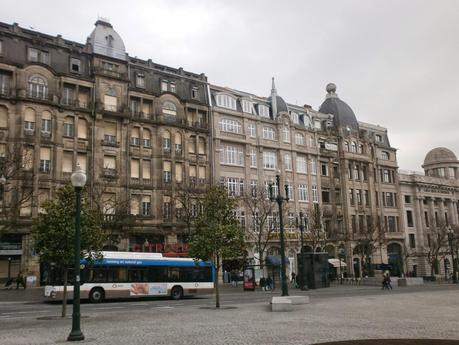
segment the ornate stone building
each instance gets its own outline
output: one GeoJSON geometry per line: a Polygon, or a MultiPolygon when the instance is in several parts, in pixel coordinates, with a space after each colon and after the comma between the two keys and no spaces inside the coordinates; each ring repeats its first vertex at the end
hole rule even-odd
{"type": "Polygon", "coordinates": [[[403,205],[405,233],[405,245],[403,249],[407,270],[411,275],[424,276],[437,275],[443,277],[450,277],[453,269],[451,253],[447,237],[447,232],[450,228],[458,234],[459,221],[458,216],[459,182],[459,162],[455,154],[447,148],[438,147],[428,152],[422,166],[425,173],[400,171],[400,184],[403,197],[403,205]],[[438,255],[434,255],[437,250],[438,255]]]}
{"type": "Polygon", "coordinates": [[[132,57],[127,54],[122,39],[106,20],[98,20],[85,45],[22,28],[15,24],[11,25],[0,23],[0,152],[3,162],[2,214],[10,218],[3,228],[0,243],[0,277],[5,277],[9,269],[11,276],[21,267],[37,274],[36,259],[30,240],[31,219],[37,215],[43,202],[52,197],[54,188],[69,182],[70,175],[78,163],[87,173],[89,190],[97,195],[94,199],[104,210],[108,220],[118,217],[121,222],[113,222],[113,229],[108,229],[119,241],[108,244],[107,248],[169,252],[186,252],[181,236],[186,227],[180,217],[181,205],[174,200],[175,192],[185,186],[198,189],[210,179],[209,148],[209,105],[206,76],[132,57]],[[18,169],[12,173],[8,163],[14,163],[18,169]]]}

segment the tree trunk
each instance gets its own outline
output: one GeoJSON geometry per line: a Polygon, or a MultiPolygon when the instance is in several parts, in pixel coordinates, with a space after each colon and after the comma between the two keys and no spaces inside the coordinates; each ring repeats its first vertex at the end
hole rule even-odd
{"type": "Polygon", "coordinates": [[[68,269],[66,268],[64,268],[64,284],[62,308],[62,318],[64,318],[66,317],[67,301],[67,292],[68,274],[68,269]]]}
{"type": "Polygon", "coordinates": [[[216,259],[216,269],[215,280],[215,284],[214,289],[215,287],[216,308],[220,308],[220,303],[219,284],[219,278],[218,280],[220,265],[220,258],[217,254],[216,259]]]}

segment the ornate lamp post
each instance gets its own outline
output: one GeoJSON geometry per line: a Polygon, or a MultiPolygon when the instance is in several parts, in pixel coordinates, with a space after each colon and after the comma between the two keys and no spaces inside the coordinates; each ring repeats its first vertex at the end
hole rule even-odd
{"type": "Polygon", "coordinates": [[[286,275],[285,258],[284,228],[283,219],[283,211],[282,207],[284,201],[287,202],[289,201],[289,192],[288,185],[285,185],[285,197],[282,197],[280,193],[280,176],[278,173],[276,176],[276,183],[278,192],[276,197],[274,196],[273,187],[272,183],[269,184],[269,192],[270,200],[274,202],[275,201],[277,202],[279,209],[279,218],[280,234],[281,256],[281,269],[282,291],[282,296],[288,296],[288,287],[286,275]]]}
{"type": "Polygon", "coordinates": [[[84,336],[80,329],[80,224],[81,202],[81,192],[86,182],[87,176],[78,164],[76,171],[71,174],[71,181],[76,193],[76,197],[75,234],[74,263],[74,281],[73,300],[72,323],[72,329],[67,339],[69,341],[79,341],[84,340],[84,336]]]}
{"type": "Polygon", "coordinates": [[[453,241],[456,240],[457,240],[454,232],[450,226],[449,225],[447,232],[449,245],[450,247],[451,254],[453,266],[453,283],[457,284],[458,283],[457,270],[457,263],[455,259],[453,247],[453,241]]]}

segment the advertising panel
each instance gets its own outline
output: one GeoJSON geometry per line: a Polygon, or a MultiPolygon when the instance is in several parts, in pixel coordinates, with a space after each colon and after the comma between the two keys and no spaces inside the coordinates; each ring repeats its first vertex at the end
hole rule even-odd
{"type": "Polygon", "coordinates": [[[130,289],[130,295],[133,296],[154,296],[167,295],[167,284],[155,283],[132,283],[130,289]]]}
{"type": "Polygon", "coordinates": [[[254,291],[255,289],[255,275],[254,268],[250,267],[244,269],[244,279],[243,286],[244,290],[250,290],[254,291]]]}

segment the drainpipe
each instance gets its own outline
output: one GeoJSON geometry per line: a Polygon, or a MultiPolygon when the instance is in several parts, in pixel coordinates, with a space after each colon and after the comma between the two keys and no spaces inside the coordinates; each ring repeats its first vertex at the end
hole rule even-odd
{"type": "Polygon", "coordinates": [[[215,184],[214,183],[215,171],[215,157],[213,157],[214,153],[214,135],[213,114],[213,107],[212,103],[209,83],[206,83],[207,96],[209,107],[208,126],[210,126],[209,133],[209,159],[211,168],[210,171],[210,175],[211,185],[215,184]]]}

